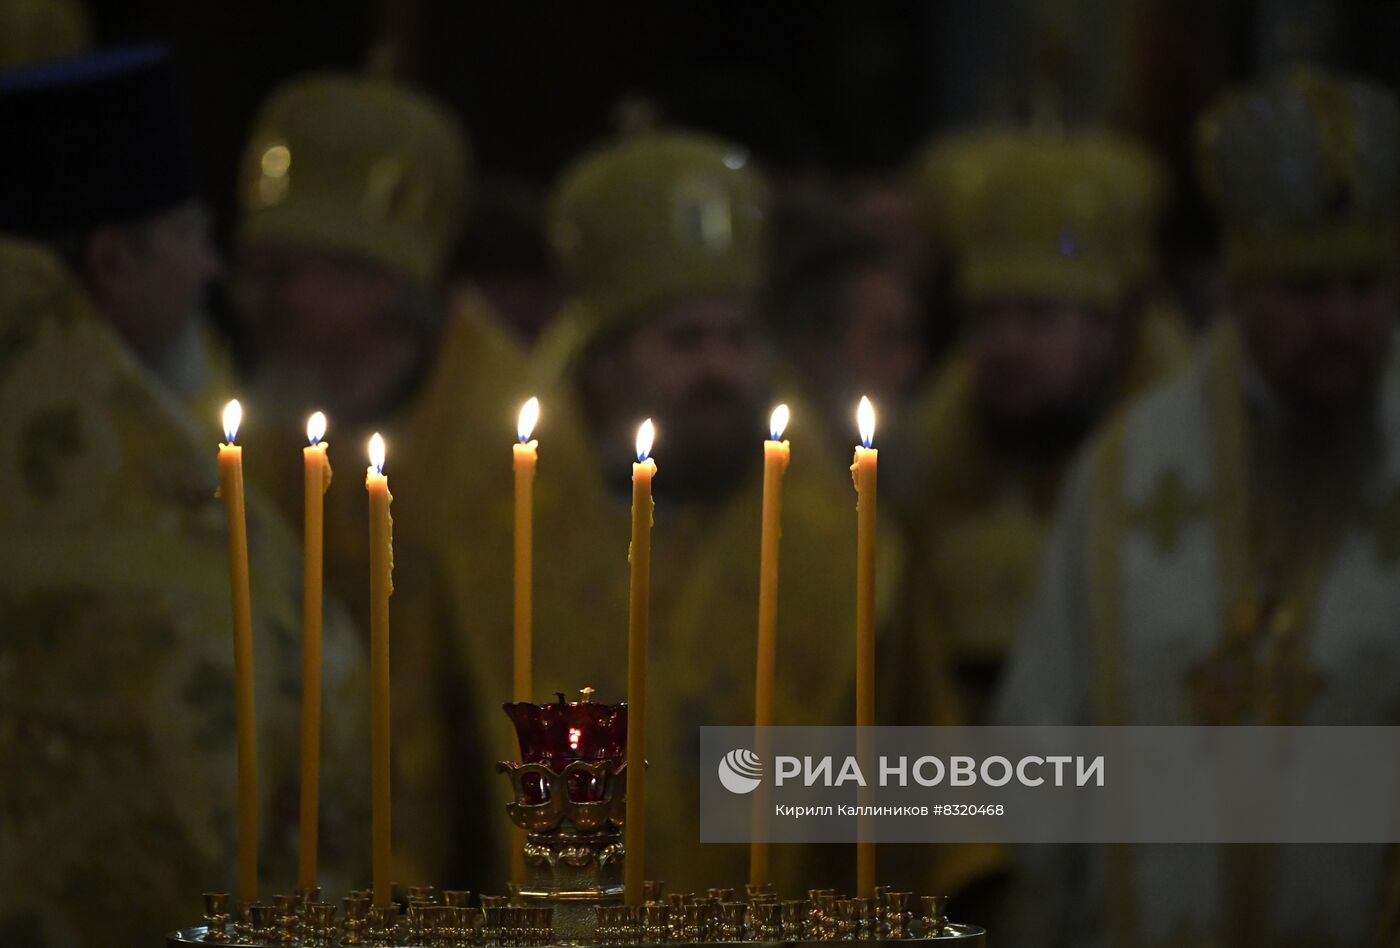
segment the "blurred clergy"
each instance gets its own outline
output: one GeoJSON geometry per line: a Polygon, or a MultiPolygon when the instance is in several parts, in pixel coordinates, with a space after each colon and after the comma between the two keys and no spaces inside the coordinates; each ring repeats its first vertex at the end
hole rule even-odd
{"type": "MultiPolygon", "coordinates": [[[[590,449],[585,469],[570,472],[570,482],[598,484],[603,522],[583,563],[603,565],[602,592],[578,603],[578,622],[605,615],[597,636],[541,638],[540,660],[583,676],[604,695],[625,695],[628,481],[638,423],[651,416],[656,426],[649,705],[648,874],[679,892],[740,883],[747,877],[747,846],[699,845],[697,758],[700,726],[753,722],[763,443],[771,408],[780,401],[790,402],[792,458],[785,483],[774,717],[777,724],[848,724],[854,716],[855,498],[846,462],[832,462],[817,413],[798,402],[780,382],[756,299],[765,277],[768,229],[766,187],[743,149],[725,141],[681,130],[641,130],[606,143],[575,161],[556,186],[549,233],[575,293],[540,349],[541,370],[562,379],[575,397],[590,449]]],[[[792,892],[802,878],[824,872],[774,852],[775,882],[792,892]]],[[[880,577],[881,593],[894,592],[897,563],[887,563],[880,577]]],[[[838,435],[855,443],[854,403],[850,428],[838,435]]]]}
{"type": "Polygon", "coordinates": [[[1119,404],[1183,363],[1187,349],[1184,330],[1170,308],[1153,300],[1153,228],[1161,196],[1160,170],[1150,155],[1133,141],[1103,130],[1067,133],[1000,130],[963,133],[933,143],[915,166],[922,213],[931,241],[950,257],[962,318],[961,341],[923,400],[915,427],[926,470],[921,503],[912,520],[912,621],[920,642],[950,660],[972,720],[983,724],[1030,585],[1048,521],[1056,507],[1065,466],[1101,420],[1119,404]]]}
{"type": "MultiPolygon", "coordinates": [[[[383,433],[394,498],[393,685],[396,873],[405,884],[440,884],[479,891],[504,876],[507,820],[501,807],[482,803],[492,793],[503,805],[506,780],[496,780],[489,764],[513,754],[500,683],[510,681],[511,584],[511,446],[520,403],[539,394],[549,422],[552,401],[529,385],[525,359],[474,293],[446,294],[441,277],[467,205],[469,149],[456,120],[439,103],[400,83],[368,76],[327,73],[293,79],[272,94],[259,112],[242,160],[236,298],[255,347],[254,416],[281,450],[260,452],[258,475],[291,516],[300,517],[306,418],[317,409],[327,414],[331,464],[342,472],[325,495],[326,587],[346,602],[368,630],[369,549],[366,502],[357,480],[370,434],[383,433]]],[[[550,490],[562,481],[541,475],[536,499],[539,549],[556,548],[549,530],[571,527],[550,490]]],[[[541,467],[547,472],[565,439],[544,427],[541,467]]]]}
{"type": "Polygon", "coordinates": [[[42,242],[59,255],[82,285],[95,311],[166,388],[200,415],[214,418],[231,395],[230,362],[203,313],[205,289],[222,271],[222,263],[209,238],[207,212],[200,198],[189,126],[174,68],[164,48],[135,46],[76,58],[59,58],[0,73],[0,125],[11,145],[0,153],[0,231],[42,242]]]}
{"type": "MultiPolygon", "coordinates": [[[[1400,115],[1390,94],[1363,82],[1301,69],[1230,95],[1199,123],[1200,169],[1222,223],[1227,302],[1221,322],[1181,375],[1143,398],[1107,428],[1075,466],[1008,677],[1001,717],[1010,724],[1395,725],[1400,719],[1400,368],[1395,347],[1397,171],[1400,167],[1400,115]]],[[[1381,918],[1388,852],[1383,846],[1093,847],[1077,854],[1086,890],[1073,896],[1058,887],[1077,873],[1042,853],[1028,879],[1035,944],[1094,945],[1263,944],[1325,946],[1371,944],[1381,918]]]]}
{"type": "MultiPolygon", "coordinates": [[[[172,107],[168,62],[158,50],[123,50],[0,79],[0,121],[10,145],[0,160],[0,218],[23,237],[0,235],[0,612],[0,757],[5,761],[0,824],[0,945],[146,944],[198,917],[201,891],[233,889],[236,851],[233,638],[224,508],[215,497],[215,444],[222,439],[218,415],[189,416],[161,368],[189,330],[195,291],[213,267],[193,198],[187,145],[172,107]]],[[[258,735],[260,835],[266,892],[290,889],[294,864],[300,603],[298,546],[271,507],[252,490],[246,494],[258,735]]],[[[340,789],[323,807],[323,882],[346,886],[346,827],[363,822],[364,782],[346,748],[356,717],[349,713],[327,723],[323,745],[327,783],[340,789]]],[[[343,616],[327,613],[324,685],[329,702],[363,693],[363,679],[343,616]]]]}

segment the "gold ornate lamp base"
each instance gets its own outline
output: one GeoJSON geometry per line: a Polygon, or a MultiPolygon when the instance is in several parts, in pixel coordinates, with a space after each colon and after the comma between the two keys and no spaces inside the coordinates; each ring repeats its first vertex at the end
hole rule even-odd
{"type": "Polygon", "coordinates": [[[621,904],[624,890],[622,873],[623,851],[620,833],[615,830],[587,833],[561,829],[555,832],[529,833],[524,847],[525,881],[514,893],[522,906],[539,906],[551,909],[554,939],[561,944],[580,944],[591,939],[598,926],[598,914],[600,906],[621,904]]]}
{"type": "MultiPolygon", "coordinates": [[[[269,948],[280,945],[317,946],[324,948],[339,948],[350,945],[367,946],[375,943],[368,940],[350,942],[342,941],[242,941],[211,939],[205,926],[177,931],[167,936],[167,948],[189,948],[213,944],[225,945],[229,948],[269,948]]],[[[917,936],[902,940],[865,940],[860,943],[871,948],[899,948],[913,944],[933,943],[954,945],[958,948],[986,948],[986,934],[984,929],[974,926],[949,923],[942,934],[927,937],[917,936]]],[[[770,942],[742,941],[726,942],[665,942],[677,946],[688,945],[694,948],[716,948],[721,945],[746,945],[750,948],[830,948],[831,941],[799,941],[770,942]]],[[[404,948],[441,948],[445,946],[503,946],[536,944],[532,942],[432,941],[408,939],[401,931],[393,942],[378,942],[382,945],[390,944],[404,948]]],[[[655,942],[627,942],[638,947],[659,944],[655,942]]],[[[620,945],[625,943],[609,941],[608,945],[620,945]]]]}
{"type": "Polygon", "coordinates": [[[557,770],[540,763],[499,762],[498,770],[509,775],[516,798],[506,807],[512,821],[527,832],[524,848],[525,880],[516,892],[520,905],[552,908],[554,938],[562,944],[578,944],[591,939],[598,927],[598,907],[621,902],[623,891],[623,847],[620,830],[625,820],[625,765],[574,760],[557,770]]]}

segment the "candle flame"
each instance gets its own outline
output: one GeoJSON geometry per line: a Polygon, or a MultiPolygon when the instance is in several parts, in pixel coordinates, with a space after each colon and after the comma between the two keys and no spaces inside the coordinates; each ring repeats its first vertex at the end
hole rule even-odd
{"type": "Polygon", "coordinates": [[[531,397],[521,408],[518,418],[518,436],[521,443],[528,442],[538,421],[540,413],[539,401],[537,397],[531,397]]]}
{"type": "Polygon", "coordinates": [[[386,455],[385,441],[377,431],[370,437],[368,448],[370,465],[377,473],[382,474],[386,455]]]}
{"type": "Polygon", "coordinates": [[[875,412],[873,406],[868,397],[863,396],[860,401],[857,412],[857,418],[860,437],[864,446],[868,448],[872,447],[875,429],[875,412]]]}
{"type": "Polygon", "coordinates": [[[639,428],[636,441],[636,454],[638,462],[646,461],[651,452],[654,440],[654,426],[652,420],[648,417],[639,428]]]}
{"type": "Polygon", "coordinates": [[[790,411],[788,405],[784,403],[776,406],[770,417],[770,424],[771,440],[780,441],[790,419],[790,411]]]}
{"type": "Polygon", "coordinates": [[[581,728],[571,726],[568,730],[568,742],[571,749],[577,750],[581,739],[582,732],[581,728]]]}
{"type": "Polygon", "coordinates": [[[227,443],[231,444],[235,441],[236,435],[242,419],[242,411],[240,403],[236,398],[227,403],[223,413],[222,420],[227,443]]]}
{"type": "Polygon", "coordinates": [[[307,437],[310,444],[315,445],[321,441],[325,434],[327,426],[327,422],[324,413],[317,411],[308,418],[307,427],[307,437]]]}

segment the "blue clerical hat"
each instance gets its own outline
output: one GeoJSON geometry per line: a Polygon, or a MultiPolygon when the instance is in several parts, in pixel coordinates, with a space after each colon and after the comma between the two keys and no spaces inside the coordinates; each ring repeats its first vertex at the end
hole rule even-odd
{"type": "Polygon", "coordinates": [[[195,196],[195,172],[188,120],[179,100],[172,64],[164,48],[147,46],[121,49],[79,58],[49,62],[0,74],[0,230],[44,238],[72,234],[105,223],[135,223],[171,209],[195,196]]]}

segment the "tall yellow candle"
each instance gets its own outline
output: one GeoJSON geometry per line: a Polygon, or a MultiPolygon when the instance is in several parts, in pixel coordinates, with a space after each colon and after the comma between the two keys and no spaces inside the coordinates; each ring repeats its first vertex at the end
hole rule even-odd
{"type": "Polygon", "coordinates": [[[223,500],[226,514],[234,643],[234,669],[236,714],[238,836],[237,841],[239,899],[246,903],[256,902],[258,895],[258,823],[256,729],[254,709],[253,659],[247,537],[241,446],[234,444],[242,414],[240,402],[232,399],[223,412],[223,425],[227,441],[219,446],[218,463],[219,485],[218,494],[223,500]]]}
{"type": "MultiPolygon", "coordinates": [[[[782,404],[775,408],[770,418],[771,438],[764,443],[765,458],[763,483],[755,697],[755,726],[758,730],[756,751],[762,760],[770,759],[763,729],[773,724],[773,694],[776,664],[776,633],[783,477],[789,464],[790,454],[789,442],[781,439],[790,417],[788,405],[782,404]]],[[[755,838],[751,843],[750,883],[763,884],[769,882],[769,844],[755,838]]],[[[755,831],[767,810],[769,798],[764,784],[754,796],[753,813],[755,831]]]]}
{"type": "Polygon", "coordinates": [[[539,417],[539,401],[532,396],[521,409],[518,422],[518,441],[513,447],[514,488],[514,670],[513,695],[515,701],[529,701],[532,693],[532,588],[533,566],[533,485],[536,471],[538,442],[530,438],[539,417]]]}
{"type": "Polygon", "coordinates": [[[298,858],[298,887],[305,888],[316,887],[318,872],[318,837],[320,740],[322,705],[323,541],[324,496],[332,477],[325,444],[326,418],[319,410],[309,418],[307,428],[308,446],[304,448],[303,674],[301,719],[300,778],[300,824],[298,858]]]}
{"type": "MultiPolygon", "coordinates": [[[[513,447],[514,493],[514,661],[513,699],[518,702],[530,701],[532,693],[533,487],[537,463],[538,442],[530,438],[539,417],[539,400],[533,396],[523,405],[519,415],[517,431],[518,441],[513,447]]],[[[523,883],[525,873],[523,850],[525,831],[515,826],[513,835],[512,858],[512,879],[517,883],[523,883]]]]}
{"type": "Polygon", "coordinates": [[[369,504],[370,587],[371,745],[371,780],[372,878],[374,905],[387,905],[391,900],[390,719],[390,640],[389,599],[393,591],[392,578],[393,565],[391,504],[392,498],[384,472],[385,445],[381,436],[376,432],[370,439],[366,486],[369,504]]]}
{"type": "MultiPolygon", "coordinates": [[[[851,469],[857,494],[858,527],[857,578],[856,681],[856,726],[866,730],[875,724],[875,566],[878,452],[872,447],[875,425],[875,412],[868,398],[862,396],[857,413],[861,443],[855,447],[851,469]]],[[[875,847],[868,839],[870,824],[865,820],[860,834],[867,839],[857,842],[857,894],[861,897],[873,897],[875,885],[875,847]]],[[[858,733],[858,755],[864,768],[872,764],[873,732],[861,729],[858,733]]]]}
{"type": "Polygon", "coordinates": [[[626,795],[624,898],[627,905],[642,905],[645,874],[645,776],[646,674],[649,616],[650,546],[653,517],[652,483],[657,466],[650,457],[654,436],[653,422],[648,418],[639,428],[636,443],[637,460],[633,467],[632,524],[629,554],[630,570],[628,677],[628,717],[626,795]]]}

